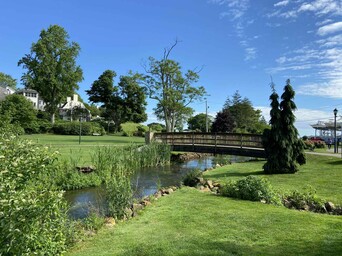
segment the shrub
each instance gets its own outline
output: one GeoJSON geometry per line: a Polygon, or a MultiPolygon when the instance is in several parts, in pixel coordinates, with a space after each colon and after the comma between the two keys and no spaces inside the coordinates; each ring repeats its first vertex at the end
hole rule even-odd
{"type": "Polygon", "coordinates": [[[79,135],[80,131],[80,127],[82,135],[91,135],[94,133],[101,134],[101,135],[105,134],[105,131],[101,125],[97,123],[93,122],[83,122],[80,126],[80,122],[60,122],[53,125],[52,129],[55,134],[68,135],[79,135]]]}
{"type": "Polygon", "coordinates": [[[230,181],[222,186],[220,190],[221,195],[245,200],[258,201],[264,201],[267,203],[273,204],[280,205],[280,197],[276,194],[268,180],[251,175],[237,181],[230,181]]]}
{"type": "Polygon", "coordinates": [[[139,125],[138,127],[137,125],[137,131],[135,131],[133,135],[135,136],[144,137],[146,132],[148,131],[148,127],[143,125],[139,125]]]}
{"type": "Polygon", "coordinates": [[[202,173],[201,170],[197,169],[193,169],[184,176],[183,181],[182,180],[183,185],[187,186],[194,187],[198,184],[200,176],[201,177],[202,177],[202,173]]]}
{"type": "Polygon", "coordinates": [[[37,122],[39,129],[39,133],[47,133],[51,132],[52,128],[52,125],[50,121],[43,119],[38,119],[37,122]]]}
{"type": "Polygon", "coordinates": [[[48,151],[48,148],[35,146],[31,141],[22,140],[13,134],[6,132],[0,136],[1,151],[0,156],[0,179],[1,183],[0,190],[1,205],[0,212],[0,255],[57,255],[62,254],[65,249],[69,234],[66,207],[62,192],[54,189],[50,182],[42,183],[39,178],[41,173],[48,173],[55,168],[56,153],[48,151]]]}
{"type": "Polygon", "coordinates": [[[305,140],[303,141],[304,145],[304,148],[308,150],[314,150],[315,146],[315,143],[313,141],[309,140],[305,140]]]}
{"type": "Polygon", "coordinates": [[[129,136],[127,137],[136,136],[144,136],[145,132],[148,131],[148,127],[142,125],[137,123],[129,122],[127,122],[122,124],[121,123],[120,127],[122,131],[124,136],[129,136]]]}
{"type": "Polygon", "coordinates": [[[325,142],[323,141],[314,141],[315,148],[325,148],[326,146],[325,142]]]}

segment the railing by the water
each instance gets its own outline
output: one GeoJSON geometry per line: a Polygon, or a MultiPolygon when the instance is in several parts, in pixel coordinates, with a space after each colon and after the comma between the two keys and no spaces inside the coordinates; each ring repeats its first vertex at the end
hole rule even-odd
{"type": "Polygon", "coordinates": [[[198,145],[218,147],[225,147],[248,148],[254,148],[263,149],[262,140],[262,135],[251,134],[229,133],[205,133],[183,132],[176,132],[174,133],[154,133],[151,140],[162,142],[171,145],[198,145]]]}

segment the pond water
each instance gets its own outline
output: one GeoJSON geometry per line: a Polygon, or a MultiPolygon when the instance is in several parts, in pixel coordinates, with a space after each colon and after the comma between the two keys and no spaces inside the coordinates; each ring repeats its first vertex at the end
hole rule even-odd
{"type": "MultiPolygon", "coordinates": [[[[141,198],[145,196],[153,194],[161,187],[166,187],[180,184],[185,174],[194,169],[204,170],[214,166],[218,163],[221,164],[226,164],[229,162],[242,162],[250,159],[251,158],[232,156],[222,156],[216,157],[211,156],[203,158],[192,160],[182,163],[172,163],[171,165],[154,167],[143,168],[136,172],[131,182],[135,198],[141,198]]],[[[100,212],[104,212],[105,198],[105,190],[101,187],[94,188],[87,188],[76,190],[68,191],[64,194],[71,207],[69,211],[70,217],[77,219],[87,217],[90,212],[94,210],[100,212]]]]}

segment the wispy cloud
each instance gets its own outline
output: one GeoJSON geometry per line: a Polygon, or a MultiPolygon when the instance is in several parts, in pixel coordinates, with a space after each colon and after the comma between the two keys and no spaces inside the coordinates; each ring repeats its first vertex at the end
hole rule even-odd
{"type": "Polygon", "coordinates": [[[310,2],[296,1],[281,1],[273,5],[277,9],[267,15],[268,18],[275,17],[279,17],[288,19],[297,17],[301,13],[307,12],[311,12],[318,16],[322,16],[327,14],[338,15],[336,16],[342,15],[342,4],[341,0],[315,0],[310,2]],[[293,6],[290,8],[285,8],[285,7],[293,6]]]}
{"type": "Polygon", "coordinates": [[[312,29],[306,32],[311,32],[312,36],[319,36],[321,39],[309,41],[300,48],[290,50],[275,59],[277,66],[272,68],[266,69],[266,72],[272,73],[289,74],[294,77],[303,77],[307,78],[305,83],[300,86],[297,91],[298,94],[324,97],[335,98],[342,98],[342,22],[336,18],[342,15],[342,0],[315,0],[313,1],[289,1],[287,4],[280,2],[274,5],[275,9],[267,17],[271,19],[274,17],[281,18],[294,18],[299,19],[302,14],[309,12],[314,14],[313,18],[317,20],[313,25],[317,27],[316,33],[312,33],[312,29]]]}
{"type": "Polygon", "coordinates": [[[276,7],[283,6],[285,6],[289,4],[289,0],[283,0],[285,1],[281,1],[273,5],[276,7]]]}
{"type": "Polygon", "coordinates": [[[250,38],[246,35],[245,31],[246,27],[250,26],[255,23],[254,19],[250,19],[246,17],[246,13],[250,6],[250,0],[212,0],[208,2],[220,5],[225,6],[226,10],[220,13],[220,18],[227,18],[231,21],[234,28],[237,36],[240,40],[240,44],[244,51],[245,55],[244,60],[248,62],[256,58],[257,54],[257,49],[251,45],[253,40],[255,40],[260,36],[254,36],[250,38]]]}
{"type": "Polygon", "coordinates": [[[252,47],[247,47],[249,48],[245,48],[245,61],[248,61],[256,58],[257,54],[257,52],[256,48],[252,47]]]}
{"type": "Polygon", "coordinates": [[[321,36],[324,36],[328,34],[335,33],[341,31],[342,31],[342,22],[336,22],[334,23],[333,23],[326,25],[323,26],[318,29],[317,34],[321,36]]]}

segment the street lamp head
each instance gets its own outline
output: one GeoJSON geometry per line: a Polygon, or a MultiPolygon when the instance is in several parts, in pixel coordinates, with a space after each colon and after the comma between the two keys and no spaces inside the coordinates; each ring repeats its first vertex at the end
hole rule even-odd
{"type": "Polygon", "coordinates": [[[339,111],[335,108],[333,111],[336,118],[338,112],[339,111]]]}

